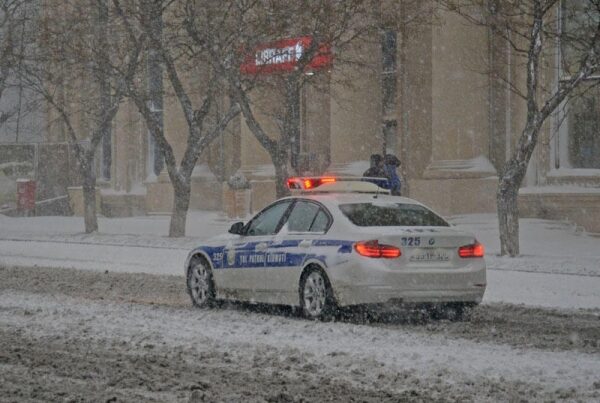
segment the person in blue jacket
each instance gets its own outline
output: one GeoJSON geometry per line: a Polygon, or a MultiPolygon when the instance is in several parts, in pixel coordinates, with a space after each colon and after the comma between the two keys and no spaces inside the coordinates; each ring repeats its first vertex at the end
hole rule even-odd
{"type": "Polygon", "coordinates": [[[401,181],[399,176],[397,172],[397,168],[401,165],[400,161],[395,155],[391,154],[386,154],[384,158],[384,170],[387,178],[388,178],[391,194],[401,196],[401,181]]]}

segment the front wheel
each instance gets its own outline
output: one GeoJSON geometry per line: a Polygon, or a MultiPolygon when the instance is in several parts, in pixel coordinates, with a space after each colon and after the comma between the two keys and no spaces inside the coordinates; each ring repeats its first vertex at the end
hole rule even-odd
{"type": "Polygon", "coordinates": [[[213,304],[215,297],[215,290],[212,276],[212,272],[208,263],[205,259],[197,258],[190,263],[187,274],[187,289],[194,305],[198,307],[209,307],[213,304]]]}
{"type": "Polygon", "coordinates": [[[321,269],[315,268],[311,268],[302,276],[300,284],[300,304],[303,314],[306,318],[324,320],[331,319],[335,313],[336,307],[331,286],[325,274],[321,269]]]}

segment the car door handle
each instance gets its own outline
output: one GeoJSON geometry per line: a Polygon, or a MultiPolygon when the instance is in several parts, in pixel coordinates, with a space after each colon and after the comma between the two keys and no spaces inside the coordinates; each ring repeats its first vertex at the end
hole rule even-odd
{"type": "Polygon", "coordinates": [[[255,246],[255,250],[261,252],[266,250],[269,244],[262,242],[260,243],[259,243],[255,246]]]}
{"type": "Polygon", "coordinates": [[[308,240],[304,240],[299,243],[299,247],[306,248],[310,247],[312,244],[312,242],[308,240]]]}

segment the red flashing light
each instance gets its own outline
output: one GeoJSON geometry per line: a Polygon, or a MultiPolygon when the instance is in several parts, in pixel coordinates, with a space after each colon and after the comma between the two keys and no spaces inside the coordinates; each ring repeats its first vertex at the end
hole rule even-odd
{"type": "Polygon", "coordinates": [[[312,189],[317,187],[323,184],[330,183],[334,183],[338,180],[333,177],[311,178],[301,178],[293,177],[288,179],[287,184],[289,189],[312,189]]]}
{"type": "Polygon", "coordinates": [[[366,257],[377,258],[397,258],[401,256],[401,250],[397,247],[390,245],[379,244],[378,240],[372,240],[370,241],[363,241],[355,243],[354,246],[355,250],[361,255],[366,257]]]}
{"type": "Polygon", "coordinates": [[[474,244],[462,246],[458,248],[458,253],[461,258],[480,258],[484,256],[484,246],[476,241],[474,244]]]}
{"type": "Polygon", "coordinates": [[[289,178],[287,181],[287,185],[289,189],[300,189],[301,187],[299,183],[298,182],[297,178],[289,178]]]}

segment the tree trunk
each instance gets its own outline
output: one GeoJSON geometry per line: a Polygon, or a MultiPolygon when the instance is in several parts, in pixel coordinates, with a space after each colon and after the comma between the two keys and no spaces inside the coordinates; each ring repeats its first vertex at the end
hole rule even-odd
{"type": "Polygon", "coordinates": [[[537,141],[541,125],[535,117],[532,117],[527,124],[525,129],[521,135],[511,158],[506,162],[498,184],[497,193],[497,211],[498,215],[501,247],[501,255],[508,255],[515,258],[519,253],[519,228],[518,193],[524,178],[537,141]]]}
{"type": "Polygon", "coordinates": [[[497,192],[497,206],[501,248],[501,255],[508,255],[515,258],[519,253],[519,221],[518,198],[518,190],[521,184],[514,182],[512,177],[503,176],[500,180],[497,192]]]}
{"type": "Polygon", "coordinates": [[[169,237],[181,237],[185,236],[187,212],[189,207],[191,192],[191,181],[188,177],[185,182],[178,180],[172,181],[174,192],[174,201],[169,230],[169,237]]]}
{"type": "MultiPolygon", "coordinates": [[[[300,159],[301,148],[300,139],[300,130],[301,120],[300,116],[301,92],[301,88],[297,78],[290,78],[290,80],[286,80],[286,91],[285,98],[286,106],[283,129],[281,136],[280,144],[285,148],[289,147],[291,165],[298,175],[304,175],[304,170],[308,167],[302,166],[300,159]]],[[[287,165],[287,157],[285,162],[287,165]]]]}
{"type": "Polygon", "coordinates": [[[85,232],[90,233],[98,231],[98,227],[96,207],[96,180],[91,163],[88,162],[83,170],[84,176],[83,181],[83,185],[84,217],[85,232]]]}
{"type": "Polygon", "coordinates": [[[274,165],[275,170],[276,192],[276,197],[279,198],[285,197],[290,195],[289,187],[288,189],[287,184],[287,180],[289,176],[287,164],[287,153],[282,153],[285,155],[280,155],[276,157],[272,158],[274,165]]]}

